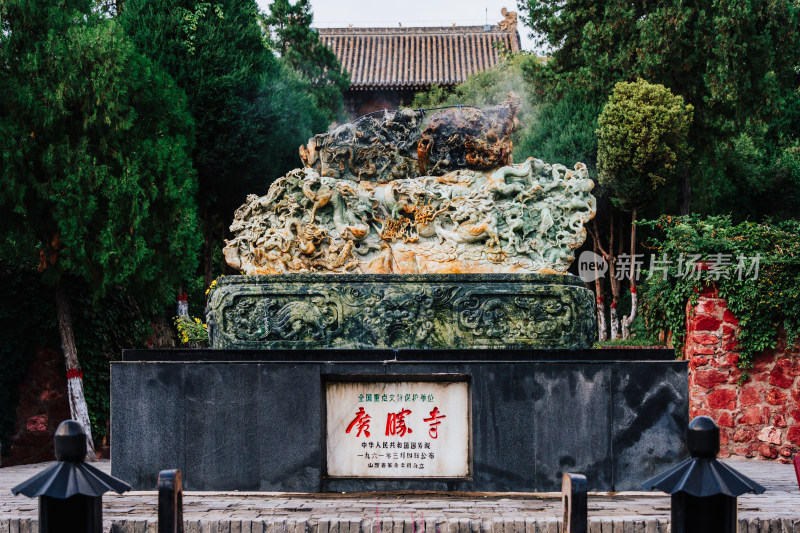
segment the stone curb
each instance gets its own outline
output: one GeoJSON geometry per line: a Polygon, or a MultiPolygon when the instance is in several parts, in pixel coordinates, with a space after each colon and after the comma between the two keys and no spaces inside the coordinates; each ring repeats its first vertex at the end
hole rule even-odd
{"type": "MultiPolygon", "coordinates": [[[[185,533],[369,533],[375,529],[372,520],[359,520],[336,519],[315,521],[275,519],[229,520],[222,517],[196,520],[185,520],[184,525],[185,533]]],[[[551,518],[520,518],[512,521],[500,519],[452,519],[444,521],[426,521],[426,531],[429,527],[440,533],[560,533],[560,520],[551,518]]],[[[589,519],[589,533],[666,533],[670,531],[669,520],[628,518],[611,518],[589,519]]],[[[765,519],[752,518],[739,520],[738,533],[800,533],[800,518],[778,519],[765,519]]],[[[117,519],[104,522],[103,530],[112,533],[157,533],[157,521],[153,519],[117,519]]],[[[29,518],[0,518],[0,533],[34,533],[38,531],[38,520],[29,518]]],[[[417,533],[410,520],[384,521],[381,527],[381,533],[417,533]]]]}

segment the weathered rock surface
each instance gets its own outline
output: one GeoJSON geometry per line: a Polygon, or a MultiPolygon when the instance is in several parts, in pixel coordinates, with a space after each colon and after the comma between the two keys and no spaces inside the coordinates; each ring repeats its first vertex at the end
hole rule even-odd
{"type": "Polygon", "coordinates": [[[235,237],[227,243],[224,252],[227,263],[247,275],[313,272],[344,273],[564,273],[574,258],[573,250],[582,244],[586,235],[584,225],[595,215],[596,205],[586,167],[580,162],[572,169],[531,158],[518,165],[511,164],[510,134],[514,129],[519,100],[512,97],[505,103],[490,109],[460,108],[448,109],[432,115],[422,131],[420,111],[404,110],[384,114],[382,118],[369,117],[312,138],[300,151],[306,168],[294,170],[274,182],[265,196],[250,195],[236,213],[231,229],[235,237]]]}
{"type": "Polygon", "coordinates": [[[531,159],[521,164],[501,167],[492,171],[453,171],[443,175],[394,180],[387,183],[357,182],[320,176],[312,167],[293,171],[275,182],[265,197],[249,196],[247,203],[237,210],[231,229],[235,236],[224,249],[227,264],[248,274],[274,274],[290,272],[416,273],[458,273],[565,272],[574,258],[573,250],[585,240],[584,224],[595,215],[595,203],[585,165],[577,164],[574,170],[531,159]]]}
{"type": "Polygon", "coordinates": [[[509,99],[501,105],[485,109],[479,109],[469,106],[448,109],[432,114],[429,121],[425,122],[425,111],[407,109],[367,115],[356,121],[342,125],[331,131],[316,135],[300,148],[300,155],[305,168],[314,168],[321,176],[359,181],[364,180],[383,183],[393,180],[428,175],[441,175],[451,170],[466,169],[488,169],[510,163],[512,148],[509,136],[518,126],[515,116],[520,107],[519,98],[509,94],[509,99]]]}

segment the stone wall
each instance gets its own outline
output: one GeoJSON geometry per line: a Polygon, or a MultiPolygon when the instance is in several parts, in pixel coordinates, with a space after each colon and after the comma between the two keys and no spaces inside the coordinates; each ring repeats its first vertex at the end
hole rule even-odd
{"type": "Polygon", "coordinates": [[[40,347],[36,352],[24,380],[20,385],[20,401],[17,407],[15,430],[8,454],[2,457],[3,466],[51,461],[55,459],[53,448],[53,439],[55,431],[60,422],[70,418],[69,404],[66,394],[67,389],[62,356],[56,351],[40,347]]]}
{"type": "Polygon", "coordinates": [[[696,306],[687,305],[687,338],[684,355],[689,360],[690,418],[703,415],[712,417],[721,428],[721,458],[733,455],[789,463],[794,454],[800,450],[800,346],[787,346],[783,335],[775,350],[767,350],[754,358],[752,368],[744,372],[737,367],[738,357],[736,336],[739,327],[737,318],[727,309],[726,302],[714,290],[702,292],[696,306]]]}

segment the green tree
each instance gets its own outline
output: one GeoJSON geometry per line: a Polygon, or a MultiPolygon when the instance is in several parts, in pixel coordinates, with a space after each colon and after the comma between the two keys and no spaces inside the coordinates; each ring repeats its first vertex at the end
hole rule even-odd
{"type": "Polygon", "coordinates": [[[609,187],[612,192],[612,202],[623,210],[631,212],[630,267],[631,313],[622,320],[623,339],[628,337],[631,325],[637,315],[637,300],[635,276],[636,225],[637,211],[653,198],[655,191],[677,177],[684,166],[688,152],[687,135],[692,122],[693,107],[686,104],[681,96],[673,95],[671,91],[663,86],[640,79],[633,83],[621,82],[617,83],[598,120],[598,176],[601,184],[609,187]]]}
{"type": "Polygon", "coordinates": [[[717,212],[730,214],[735,222],[749,220],[785,220],[797,218],[797,214],[800,210],[800,139],[787,136],[773,141],[763,123],[749,124],[742,132],[723,143],[717,143],[701,164],[711,170],[707,179],[709,185],[703,197],[717,212]]]}
{"type": "Polygon", "coordinates": [[[199,200],[204,240],[204,277],[206,288],[222,267],[220,248],[235,209],[242,203],[248,193],[265,193],[271,180],[299,164],[297,148],[313,134],[315,126],[323,122],[322,115],[305,92],[307,88],[298,77],[282,66],[265,44],[255,0],[225,0],[216,4],[191,0],[127,0],[119,19],[138,49],[167,71],[186,92],[190,111],[195,121],[195,145],[192,156],[199,180],[199,200]]]}
{"type": "Polygon", "coordinates": [[[289,0],[272,0],[268,14],[261,16],[261,20],[270,33],[271,40],[282,61],[298,72],[310,83],[312,99],[316,107],[323,111],[327,123],[324,128],[334,121],[342,120],[344,116],[343,94],[350,86],[349,76],[343,69],[332,49],[320,41],[318,34],[311,27],[313,17],[308,0],[298,0],[292,5],[289,0]]]}
{"type": "Polygon", "coordinates": [[[577,162],[586,163],[591,178],[596,180],[597,172],[596,166],[597,154],[597,122],[602,106],[575,93],[568,93],[558,100],[548,99],[536,106],[528,123],[520,132],[519,139],[515,146],[515,157],[519,160],[528,157],[535,157],[551,163],[560,163],[570,168],[577,162]]]}
{"type": "Polygon", "coordinates": [[[90,453],[93,449],[89,416],[84,398],[82,375],[76,349],[67,286],[78,278],[86,282],[95,301],[122,284],[146,302],[156,303],[175,290],[177,283],[195,266],[196,234],[195,176],[188,157],[192,121],[186,111],[184,95],[163,72],[134,50],[117,23],[92,13],[91,0],[3,0],[0,9],[0,95],[0,210],[0,250],[4,257],[23,265],[37,256],[42,279],[53,286],[60,335],[66,363],[72,416],[86,428],[90,453]]]}
{"type": "MultiPolygon", "coordinates": [[[[569,91],[582,91],[597,102],[605,100],[617,81],[632,81],[639,77],[664,85],[695,106],[694,121],[688,139],[694,150],[690,172],[681,178],[679,212],[688,213],[693,195],[700,210],[708,211],[728,206],[717,201],[727,184],[721,153],[734,155],[727,148],[729,143],[752,125],[767,128],[763,141],[777,144],[780,151],[800,125],[800,95],[797,90],[800,82],[800,6],[794,0],[720,2],[715,0],[610,2],[595,0],[527,0],[523,18],[532,29],[539,45],[549,47],[551,56],[546,63],[530,64],[527,72],[542,94],[559,96],[569,91]]],[[[761,171],[761,187],[775,189],[771,174],[761,171]]],[[[731,197],[748,191],[734,190],[725,196],[731,197]]]]}

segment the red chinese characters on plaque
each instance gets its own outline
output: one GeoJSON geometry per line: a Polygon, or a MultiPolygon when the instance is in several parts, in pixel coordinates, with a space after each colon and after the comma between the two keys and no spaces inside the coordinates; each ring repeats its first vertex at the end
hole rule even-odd
{"type": "Polygon", "coordinates": [[[330,382],[326,384],[326,413],[327,475],[334,477],[359,477],[376,478],[465,477],[469,475],[469,439],[470,413],[468,383],[464,381],[447,382],[330,382]]]}
{"type": "Polygon", "coordinates": [[[397,412],[391,412],[387,414],[386,429],[386,436],[395,436],[402,437],[406,435],[406,433],[411,434],[412,432],[412,428],[406,426],[405,419],[406,416],[411,414],[411,411],[407,409],[402,408],[397,412]]]}
{"type": "Polygon", "coordinates": [[[357,426],[357,430],[355,434],[356,437],[360,437],[363,433],[366,438],[370,438],[369,426],[370,416],[365,411],[363,407],[360,407],[354,419],[350,423],[346,429],[346,433],[350,433],[353,428],[357,426]]]}

